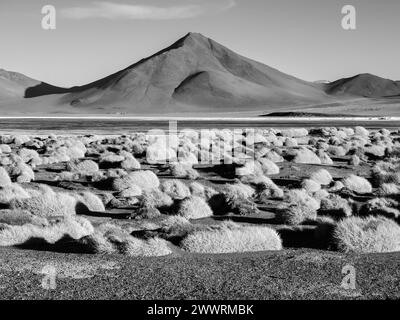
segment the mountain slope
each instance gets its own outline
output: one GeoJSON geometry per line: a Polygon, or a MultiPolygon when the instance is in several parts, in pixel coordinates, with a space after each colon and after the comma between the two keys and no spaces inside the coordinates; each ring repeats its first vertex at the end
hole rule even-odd
{"type": "Polygon", "coordinates": [[[72,88],[69,93],[62,98],[62,102],[78,107],[117,105],[129,112],[153,112],[159,110],[173,110],[176,105],[187,105],[208,108],[238,108],[252,106],[261,106],[291,104],[312,103],[324,101],[329,98],[317,85],[296,78],[285,74],[277,70],[243,57],[217,43],[199,34],[190,33],[166,49],[123,70],[91,84],[81,87],[72,88]]]}
{"type": "Polygon", "coordinates": [[[369,74],[362,74],[349,78],[341,79],[331,83],[326,86],[326,93],[333,95],[346,95],[364,97],[372,98],[389,97],[396,96],[400,95],[400,81],[394,81],[369,74]]]}
{"type": "Polygon", "coordinates": [[[258,62],[243,57],[218,43],[197,33],[189,33],[169,47],[122,70],[92,83],[67,89],[53,86],[27,77],[21,74],[0,70],[0,112],[11,114],[115,114],[119,113],[134,114],[200,114],[206,115],[216,113],[229,115],[233,112],[251,112],[255,114],[264,114],[268,111],[273,112],[298,110],[304,107],[319,108],[321,112],[338,104],[341,114],[351,100],[375,101],[369,98],[400,98],[400,81],[392,81],[368,74],[363,74],[329,83],[320,82],[314,83],[301,80],[258,62]]]}
{"type": "Polygon", "coordinates": [[[68,89],[59,88],[37,80],[28,77],[20,73],[8,71],[0,68],[0,101],[8,100],[7,101],[18,99],[28,98],[45,95],[65,93],[68,92],[68,89]]]}
{"type": "Polygon", "coordinates": [[[35,86],[41,83],[40,82],[25,76],[19,73],[6,71],[7,70],[0,69],[0,101],[2,100],[11,99],[22,98],[25,96],[25,92],[27,88],[35,86]]]}

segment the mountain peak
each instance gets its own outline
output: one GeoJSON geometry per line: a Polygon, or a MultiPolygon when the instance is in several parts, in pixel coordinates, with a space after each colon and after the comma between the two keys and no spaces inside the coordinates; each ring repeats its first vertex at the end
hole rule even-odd
{"type": "Polygon", "coordinates": [[[184,39],[189,39],[187,38],[199,40],[200,39],[208,39],[207,37],[200,33],[194,32],[190,32],[186,34],[183,38],[184,39]]]}
{"type": "Polygon", "coordinates": [[[182,45],[189,45],[201,43],[207,43],[212,39],[210,39],[202,34],[200,33],[190,32],[184,36],[184,37],[180,39],[175,43],[182,45]]]}

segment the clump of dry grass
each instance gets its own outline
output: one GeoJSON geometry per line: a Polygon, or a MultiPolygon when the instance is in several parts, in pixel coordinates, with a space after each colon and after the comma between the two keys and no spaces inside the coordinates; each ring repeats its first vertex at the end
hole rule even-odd
{"type": "Polygon", "coordinates": [[[349,165],[355,166],[359,166],[361,162],[361,160],[359,156],[355,155],[353,155],[350,159],[349,161],[349,165]]]}
{"type": "Polygon", "coordinates": [[[256,199],[261,203],[266,203],[271,199],[282,199],[284,196],[284,191],[280,188],[270,179],[266,177],[262,177],[264,178],[259,180],[260,181],[254,181],[259,183],[256,184],[257,195],[256,193],[256,199]]]}
{"type": "Polygon", "coordinates": [[[190,164],[178,163],[174,163],[170,165],[170,171],[172,176],[178,178],[184,178],[194,180],[198,179],[200,175],[199,174],[197,170],[193,169],[192,165],[190,164]]]}
{"type": "Polygon", "coordinates": [[[89,191],[85,191],[76,195],[76,200],[77,198],[78,203],[76,207],[76,213],[80,214],[84,214],[88,212],[103,212],[105,211],[105,207],[101,199],[96,195],[89,191]]]}
{"type": "Polygon", "coordinates": [[[394,158],[384,162],[382,161],[378,162],[374,167],[372,171],[372,175],[373,181],[375,185],[379,186],[385,183],[392,183],[400,186],[400,158],[394,158]]]}
{"type": "Polygon", "coordinates": [[[332,176],[331,175],[328,170],[322,169],[321,169],[316,171],[311,174],[310,179],[320,184],[321,185],[329,185],[333,180],[332,176]]]}
{"type": "Polygon", "coordinates": [[[2,186],[2,187],[10,185],[12,182],[7,171],[2,167],[0,167],[0,186],[2,186]]]}
{"type": "Polygon", "coordinates": [[[158,188],[160,184],[158,177],[151,171],[136,171],[128,174],[120,178],[116,178],[112,183],[113,190],[118,191],[122,191],[131,187],[135,185],[139,187],[144,191],[150,191],[158,188]]]}
{"type": "Polygon", "coordinates": [[[400,226],[392,220],[381,217],[369,217],[365,218],[355,217],[350,217],[339,222],[336,227],[334,233],[334,241],[339,251],[348,252],[370,253],[375,252],[389,252],[400,251],[400,226]]]}
{"type": "Polygon", "coordinates": [[[309,179],[304,179],[301,184],[301,187],[309,193],[313,193],[318,191],[321,190],[321,185],[317,182],[313,180],[309,179]]]}
{"type": "Polygon", "coordinates": [[[231,222],[226,222],[220,225],[209,227],[203,230],[196,230],[188,234],[182,241],[180,245],[185,251],[199,253],[210,253],[214,254],[219,253],[248,252],[263,251],[278,250],[282,250],[282,241],[276,231],[267,227],[253,226],[241,226],[231,222]]]}
{"type": "Polygon", "coordinates": [[[163,237],[171,240],[177,239],[181,239],[185,236],[196,227],[191,224],[189,220],[182,216],[169,216],[160,223],[160,230],[163,237]]]}
{"type": "Polygon", "coordinates": [[[144,192],[139,201],[139,207],[136,213],[136,218],[143,219],[151,219],[159,217],[161,215],[161,211],[169,211],[171,207],[174,203],[171,197],[167,194],[157,189],[149,192],[144,192]]]}
{"type": "Polygon", "coordinates": [[[0,153],[11,153],[12,151],[11,147],[9,145],[5,144],[0,144],[0,151],[1,151],[0,153]]]}
{"type": "Polygon", "coordinates": [[[39,154],[35,150],[24,148],[20,149],[19,148],[18,154],[22,159],[25,163],[27,163],[33,159],[37,159],[40,158],[39,154]]]}
{"type": "Polygon", "coordinates": [[[288,128],[290,129],[286,129],[280,130],[280,134],[284,137],[292,137],[290,138],[299,137],[306,137],[309,133],[307,129],[303,128],[288,128]]]}
{"type": "Polygon", "coordinates": [[[15,209],[26,210],[37,216],[66,216],[75,215],[76,211],[77,201],[74,197],[68,194],[64,193],[56,193],[49,190],[42,192],[34,192],[33,196],[29,198],[15,198],[10,201],[10,208],[15,209]]]}
{"type": "Polygon", "coordinates": [[[0,210],[0,224],[17,225],[21,226],[27,224],[31,224],[39,226],[44,226],[48,225],[48,221],[44,218],[36,216],[27,211],[21,210],[12,210],[7,209],[3,210],[0,210]]]}
{"type": "Polygon", "coordinates": [[[168,161],[177,159],[177,154],[176,150],[167,146],[166,142],[160,140],[153,143],[152,143],[147,147],[146,152],[146,159],[147,163],[152,164],[164,164],[168,161]]]}
{"type": "Polygon", "coordinates": [[[303,204],[294,205],[281,206],[278,211],[279,213],[278,219],[281,223],[291,225],[298,225],[303,223],[307,221],[311,221],[317,219],[317,211],[303,204]]]}
{"type": "Polygon", "coordinates": [[[15,225],[11,226],[3,223],[0,227],[0,246],[12,246],[21,245],[32,239],[41,239],[52,245],[66,236],[68,236],[74,239],[78,239],[92,234],[94,230],[93,227],[89,221],[81,217],[76,216],[74,217],[63,217],[63,218],[52,222],[47,226],[38,226],[33,224],[15,225]]]}
{"type": "Polygon", "coordinates": [[[293,189],[286,192],[284,199],[286,204],[281,205],[278,209],[279,214],[277,218],[280,222],[284,224],[295,225],[301,224],[309,220],[315,220],[317,217],[317,211],[320,207],[320,201],[314,198],[310,195],[303,189],[293,189]]]}
{"type": "Polygon", "coordinates": [[[141,165],[138,160],[133,157],[128,157],[130,158],[127,158],[123,161],[121,163],[121,168],[127,170],[137,170],[141,169],[141,165]]]}
{"type": "Polygon", "coordinates": [[[251,187],[247,185],[240,183],[236,183],[234,184],[229,184],[225,185],[221,192],[214,195],[210,198],[209,203],[214,213],[218,215],[223,215],[228,213],[232,213],[245,216],[247,215],[259,213],[258,209],[252,198],[256,191],[251,187]]]}
{"type": "Polygon", "coordinates": [[[357,135],[368,138],[369,134],[369,131],[363,127],[359,126],[358,126],[354,128],[355,135],[357,135]]]}
{"type": "Polygon", "coordinates": [[[35,179],[35,175],[34,172],[30,166],[26,164],[22,161],[17,161],[12,164],[9,168],[9,172],[11,176],[16,176],[19,183],[29,182],[35,179]]]}
{"type": "Polygon", "coordinates": [[[262,158],[257,161],[261,164],[260,165],[262,170],[265,175],[272,175],[279,174],[280,170],[278,166],[272,161],[266,158],[262,158]]]}
{"type": "Polygon", "coordinates": [[[255,203],[248,199],[235,196],[235,195],[224,192],[220,193],[217,193],[210,198],[208,202],[213,211],[215,215],[224,215],[232,213],[235,214],[245,216],[247,215],[259,213],[259,211],[255,203]]]}
{"type": "Polygon", "coordinates": [[[338,146],[330,145],[328,149],[328,153],[334,156],[339,157],[343,157],[347,154],[347,150],[342,146],[338,146]]]}
{"type": "Polygon", "coordinates": [[[335,181],[333,185],[327,190],[330,192],[338,192],[345,188],[344,184],[340,181],[335,181]]]}
{"type": "Polygon", "coordinates": [[[125,160],[125,157],[112,153],[105,153],[100,157],[100,161],[99,163],[100,167],[105,169],[112,168],[119,168],[121,167],[121,163],[125,160]]]}
{"type": "Polygon", "coordinates": [[[177,213],[178,215],[188,219],[199,219],[208,217],[214,215],[211,209],[205,200],[199,197],[195,196],[191,196],[186,198],[179,202],[178,207],[177,213]]]}
{"type": "Polygon", "coordinates": [[[400,193],[400,186],[393,183],[384,183],[378,188],[377,193],[378,195],[383,196],[399,195],[400,193]]]}
{"type": "Polygon", "coordinates": [[[352,174],[352,175],[349,176],[342,180],[343,185],[348,189],[352,191],[356,192],[360,194],[372,193],[372,187],[370,183],[367,179],[352,174]]]}
{"type": "Polygon", "coordinates": [[[396,220],[400,218],[400,205],[397,201],[393,199],[381,198],[375,198],[368,201],[360,207],[360,214],[365,216],[370,215],[380,215],[396,220]]]}
{"type": "Polygon", "coordinates": [[[289,147],[297,147],[298,145],[298,143],[296,139],[292,138],[286,138],[284,142],[284,146],[289,147]]]}
{"type": "Polygon", "coordinates": [[[18,146],[20,146],[30,141],[32,139],[29,136],[25,135],[14,135],[10,138],[12,142],[13,143],[18,146]]]}
{"type": "Polygon", "coordinates": [[[155,238],[151,238],[147,240],[138,239],[132,236],[124,245],[124,249],[122,252],[130,256],[142,256],[146,257],[153,256],[165,256],[171,254],[172,252],[167,241],[156,237],[155,238]]]}
{"type": "Polygon", "coordinates": [[[80,173],[65,171],[64,171],[60,173],[53,179],[56,181],[75,181],[80,179],[81,178],[81,174],[80,173]]]}
{"type": "Polygon", "coordinates": [[[348,217],[352,215],[352,208],[347,200],[343,198],[338,195],[332,194],[330,194],[328,198],[321,199],[321,206],[318,212],[318,214],[322,215],[331,216],[331,217],[336,219],[340,219],[344,217],[348,217]]]}
{"type": "Polygon", "coordinates": [[[77,245],[79,245],[83,247],[85,252],[96,254],[111,254],[116,252],[117,250],[112,243],[108,241],[108,240],[102,233],[97,230],[95,230],[93,234],[83,237],[79,239],[77,245]]]}
{"type": "Polygon", "coordinates": [[[284,162],[284,158],[274,150],[269,150],[265,153],[264,158],[271,160],[275,163],[279,163],[284,162]]]}
{"type": "Polygon", "coordinates": [[[171,198],[176,199],[182,199],[190,196],[191,195],[189,187],[186,186],[182,181],[174,179],[168,179],[170,180],[165,180],[161,182],[160,188],[164,193],[168,194],[171,198]]]}
{"type": "Polygon", "coordinates": [[[264,175],[263,170],[260,163],[257,161],[252,160],[248,160],[241,166],[236,168],[235,171],[236,176],[241,177],[253,176],[264,175]]]}
{"type": "Polygon", "coordinates": [[[172,206],[174,202],[172,198],[167,194],[158,189],[157,189],[149,191],[145,191],[142,196],[142,202],[144,202],[151,206],[161,209],[168,209],[172,206]]]}
{"type": "Polygon", "coordinates": [[[124,190],[119,193],[118,196],[124,198],[128,198],[141,196],[143,192],[141,188],[140,187],[136,185],[133,185],[127,189],[124,190]]]}
{"type": "Polygon", "coordinates": [[[379,158],[384,156],[386,151],[386,147],[385,146],[375,145],[364,146],[364,154],[370,158],[379,158]]]}
{"type": "Polygon", "coordinates": [[[321,164],[321,159],[312,151],[306,148],[302,148],[297,151],[295,156],[293,160],[294,163],[315,164],[321,164]]]}
{"type": "Polygon", "coordinates": [[[113,250],[121,254],[133,256],[164,256],[169,254],[172,252],[167,242],[159,238],[153,238],[146,240],[139,239],[132,236],[125,230],[113,224],[105,224],[96,229],[96,236],[98,239],[97,250],[105,248],[107,253],[111,250],[107,243],[111,243],[113,250]]]}
{"type": "Polygon", "coordinates": [[[317,152],[319,159],[320,157],[321,163],[321,164],[326,165],[333,165],[334,162],[333,161],[327,153],[323,151],[319,150],[318,149],[318,154],[317,152]]]}
{"type": "Polygon", "coordinates": [[[228,194],[233,195],[233,196],[247,199],[252,197],[255,193],[255,190],[250,186],[242,183],[240,182],[236,182],[238,183],[224,185],[223,191],[228,194]]]}
{"type": "Polygon", "coordinates": [[[11,200],[16,199],[22,199],[29,198],[30,196],[28,192],[19,185],[15,183],[5,186],[0,186],[0,203],[3,204],[8,204],[11,200]]]}
{"type": "Polygon", "coordinates": [[[97,163],[91,160],[86,160],[82,161],[76,160],[71,160],[71,161],[67,163],[66,167],[68,171],[72,172],[76,172],[81,174],[88,175],[95,173],[99,171],[99,167],[97,163]]]}
{"type": "Polygon", "coordinates": [[[191,182],[189,186],[190,191],[193,196],[197,196],[202,198],[206,198],[206,189],[204,185],[198,182],[191,182]]]}
{"type": "Polygon", "coordinates": [[[303,205],[307,207],[312,210],[318,210],[320,207],[320,201],[314,198],[310,195],[303,189],[291,189],[286,192],[284,200],[291,205],[303,205]]]}

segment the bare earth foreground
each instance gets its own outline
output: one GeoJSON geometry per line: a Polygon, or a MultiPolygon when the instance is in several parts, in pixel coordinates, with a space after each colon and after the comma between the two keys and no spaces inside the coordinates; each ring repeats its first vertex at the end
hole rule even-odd
{"type": "Polygon", "coordinates": [[[64,126],[48,121],[1,120],[0,149],[0,298],[5,299],[272,299],[400,299],[400,132],[397,121],[381,122],[377,120],[360,127],[360,122],[309,122],[271,127],[262,122],[249,129],[245,123],[226,123],[219,129],[212,129],[217,122],[199,124],[193,129],[180,130],[167,144],[165,132],[140,129],[140,122],[122,123],[116,120],[89,122],[72,120],[64,126]],[[209,128],[205,140],[198,129],[209,128]],[[244,128],[236,135],[232,134],[235,127],[244,128]]]}
{"type": "Polygon", "coordinates": [[[310,249],[288,250],[278,252],[208,255],[192,255],[146,258],[123,257],[119,255],[105,256],[74,254],[68,254],[12,249],[0,249],[0,276],[1,281],[0,294],[3,299],[197,299],[368,299],[400,299],[400,254],[368,254],[362,255],[330,253],[310,249]],[[56,278],[56,290],[46,290],[42,288],[42,282],[45,277],[41,270],[47,265],[53,265],[60,271],[56,278]],[[346,263],[356,267],[356,290],[344,289],[341,285],[344,276],[341,272],[346,263]]]}

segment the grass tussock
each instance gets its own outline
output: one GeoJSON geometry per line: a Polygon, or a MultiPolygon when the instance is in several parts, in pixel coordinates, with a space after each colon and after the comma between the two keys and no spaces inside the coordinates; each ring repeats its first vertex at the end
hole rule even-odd
{"type": "Polygon", "coordinates": [[[311,174],[310,179],[320,184],[321,185],[329,185],[333,180],[332,176],[331,175],[328,170],[322,169],[321,169],[316,171],[311,174]]]}
{"type": "Polygon", "coordinates": [[[334,240],[338,250],[344,252],[370,253],[377,252],[389,252],[400,251],[400,226],[392,220],[381,217],[369,217],[365,218],[355,217],[350,217],[339,222],[336,227],[334,233],[334,240]]]}
{"type": "Polygon", "coordinates": [[[10,185],[12,182],[8,173],[3,167],[0,167],[0,186],[2,186],[2,187],[10,185]]]}
{"type": "Polygon", "coordinates": [[[303,223],[307,221],[311,221],[317,219],[317,211],[303,204],[296,205],[281,206],[278,211],[279,212],[278,219],[282,224],[294,225],[298,225],[303,223]]]}
{"type": "Polygon", "coordinates": [[[91,160],[86,160],[82,161],[76,160],[70,160],[72,161],[68,162],[66,167],[67,171],[80,173],[83,174],[87,175],[95,173],[99,171],[99,167],[97,163],[91,160]]]}
{"type": "Polygon", "coordinates": [[[164,193],[168,194],[171,198],[176,199],[182,199],[190,196],[191,194],[189,187],[186,184],[179,180],[173,179],[168,179],[170,180],[165,180],[161,183],[160,188],[164,193]]]}
{"type": "Polygon", "coordinates": [[[276,231],[267,227],[253,226],[241,226],[231,222],[227,222],[217,226],[210,227],[204,230],[195,230],[183,239],[180,245],[185,251],[197,253],[210,253],[214,254],[219,253],[248,252],[263,251],[278,250],[282,250],[282,242],[280,237],[276,231]]]}
{"type": "Polygon", "coordinates": [[[180,178],[195,180],[199,178],[199,174],[198,171],[193,168],[191,164],[177,163],[172,163],[170,167],[170,172],[173,177],[180,178]]]}
{"type": "Polygon", "coordinates": [[[372,193],[372,186],[370,182],[366,179],[352,174],[352,175],[349,176],[342,180],[344,187],[348,189],[357,193],[362,194],[372,193]]]}
{"type": "Polygon", "coordinates": [[[117,252],[121,254],[132,256],[163,256],[171,254],[171,250],[167,241],[159,238],[153,238],[146,240],[136,238],[130,235],[129,232],[116,225],[110,224],[104,224],[97,229],[94,237],[91,238],[91,241],[96,240],[97,242],[95,246],[96,250],[105,253],[113,252],[117,252]]]}
{"type": "Polygon", "coordinates": [[[76,213],[79,214],[83,214],[89,212],[103,212],[105,211],[105,207],[101,199],[96,195],[89,191],[86,191],[79,193],[76,197],[78,201],[78,204],[76,208],[76,213]]]}
{"type": "Polygon", "coordinates": [[[81,217],[75,216],[77,217],[65,217],[52,222],[47,226],[40,226],[32,224],[16,225],[12,225],[4,224],[0,225],[0,246],[12,246],[21,245],[32,239],[38,239],[43,240],[49,244],[53,244],[65,237],[68,236],[74,239],[79,239],[93,233],[94,231],[93,227],[89,221],[81,217]]]}
{"type": "Polygon", "coordinates": [[[178,204],[177,214],[187,219],[199,219],[209,217],[213,215],[213,213],[211,209],[207,203],[204,199],[196,196],[192,196],[184,199],[178,204]]]}
{"type": "Polygon", "coordinates": [[[7,186],[0,186],[0,203],[2,204],[6,204],[10,203],[11,200],[16,199],[25,199],[30,197],[29,193],[23,188],[19,185],[15,183],[13,183],[7,186]]]}
{"type": "Polygon", "coordinates": [[[75,215],[78,202],[74,197],[66,193],[57,193],[53,191],[49,191],[42,193],[39,191],[35,191],[33,196],[29,198],[16,198],[11,200],[10,205],[10,209],[26,210],[30,212],[35,215],[40,216],[46,217],[51,216],[68,216],[75,215]]]}
{"type": "Polygon", "coordinates": [[[122,191],[131,187],[135,185],[139,187],[145,191],[150,191],[158,188],[160,184],[158,177],[151,171],[136,171],[128,174],[120,178],[115,179],[112,184],[113,190],[118,191],[122,191]]]}
{"type": "Polygon", "coordinates": [[[5,210],[0,210],[0,224],[16,225],[21,226],[26,224],[30,224],[40,226],[44,226],[48,225],[48,223],[47,219],[40,217],[34,215],[27,211],[23,210],[15,210],[3,209],[5,210]]]}
{"type": "Polygon", "coordinates": [[[293,160],[294,163],[311,164],[321,164],[321,159],[312,151],[306,148],[302,148],[297,151],[295,156],[293,160]]]}
{"type": "Polygon", "coordinates": [[[391,219],[398,220],[400,219],[400,204],[396,200],[388,198],[375,198],[368,201],[360,207],[360,214],[364,216],[373,215],[377,216],[378,215],[384,216],[391,219]]]}
{"type": "Polygon", "coordinates": [[[381,161],[376,164],[373,168],[372,173],[372,177],[373,181],[376,186],[380,186],[383,184],[393,184],[400,185],[400,158],[394,158],[387,161],[381,161]]]}
{"type": "Polygon", "coordinates": [[[329,216],[335,219],[340,219],[346,217],[352,216],[352,208],[348,201],[338,195],[330,194],[327,198],[321,199],[321,203],[320,208],[318,212],[318,215],[329,216]]]}

